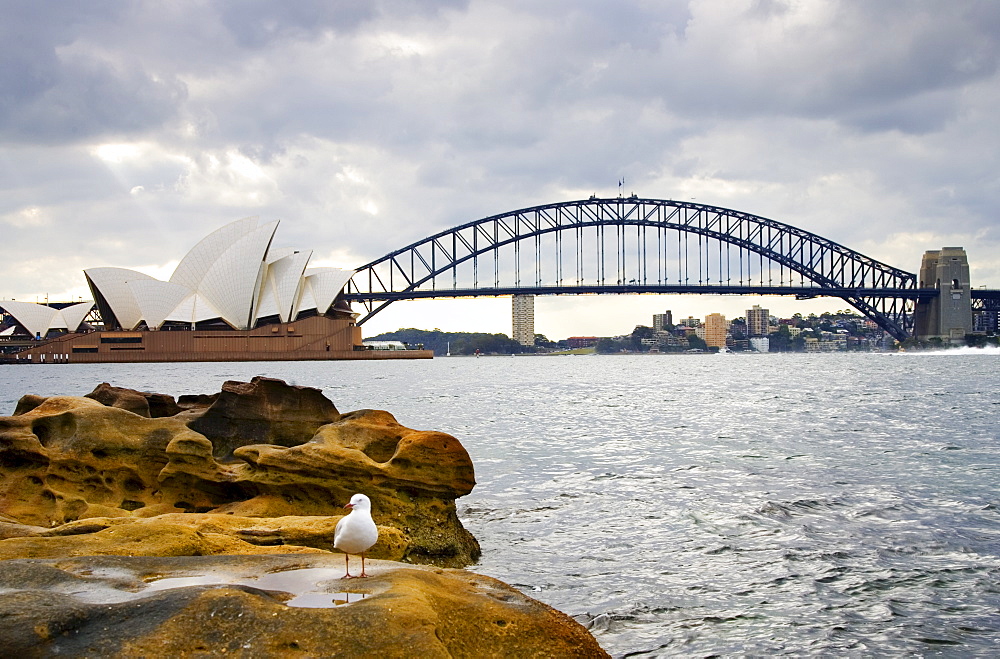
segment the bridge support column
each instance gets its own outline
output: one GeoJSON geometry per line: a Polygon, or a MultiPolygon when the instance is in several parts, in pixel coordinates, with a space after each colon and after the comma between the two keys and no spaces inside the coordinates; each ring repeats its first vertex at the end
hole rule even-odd
{"type": "Polygon", "coordinates": [[[964,344],[965,335],[972,332],[973,326],[970,277],[968,259],[963,247],[946,247],[940,250],[929,250],[923,256],[919,276],[919,287],[924,288],[935,288],[941,293],[930,301],[917,303],[914,312],[915,335],[918,340],[925,341],[936,338],[946,342],[964,344]]]}

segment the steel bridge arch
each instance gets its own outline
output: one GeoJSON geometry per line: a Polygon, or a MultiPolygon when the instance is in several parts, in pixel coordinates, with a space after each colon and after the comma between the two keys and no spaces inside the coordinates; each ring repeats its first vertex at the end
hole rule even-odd
{"type": "MultiPolygon", "coordinates": [[[[394,300],[440,297],[492,296],[513,294],[652,293],[794,294],[800,297],[831,296],[843,299],[899,341],[911,336],[913,302],[932,293],[918,289],[916,275],[878,261],[811,232],[753,214],[715,206],[679,201],[632,197],[600,198],[555,203],[520,209],[476,220],[438,233],[394,251],[357,269],[341,298],[363,304],[368,312],[357,323],[362,324],[394,300]],[[682,233],[719,242],[718,284],[702,284],[703,264],[707,282],[712,280],[707,264],[702,263],[702,245],[698,242],[698,286],[688,284],[690,253],[684,253],[684,284],[668,284],[659,275],[656,283],[649,284],[645,229],[654,228],[660,240],[664,231],[677,231],[678,250],[682,233]],[[541,236],[555,234],[557,245],[563,232],[576,232],[578,243],[584,230],[593,228],[600,246],[598,282],[587,286],[580,281],[580,253],[577,254],[577,285],[564,285],[561,250],[555,262],[557,285],[542,285],[538,246],[541,236]],[[500,248],[515,246],[515,285],[501,288],[497,272],[493,287],[478,285],[478,259],[492,253],[496,265],[500,248]],[[763,285],[763,258],[811,282],[806,287],[763,285]],[[536,241],[535,286],[521,285],[519,245],[528,240],[536,241]],[[436,280],[450,271],[457,280],[458,266],[473,262],[474,281],[471,287],[438,288],[436,280]],[[604,228],[616,227],[616,281],[607,283],[604,247],[604,228]],[[640,278],[627,279],[626,227],[635,227],[644,251],[633,255],[640,278]],[[732,247],[738,248],[740,285],[722,284],[722,245],[726,245],[726,275],[731,275],[732,247]],[[761,260],[761,286],[750,286],[750,266],[743,270],[743,255],[756,254],[761,260]]],[[[665,263],[658,263],[658,273],[665,271],[665,263]]],[[[658,242],[657,259],[662,258],[658,242]]]]}

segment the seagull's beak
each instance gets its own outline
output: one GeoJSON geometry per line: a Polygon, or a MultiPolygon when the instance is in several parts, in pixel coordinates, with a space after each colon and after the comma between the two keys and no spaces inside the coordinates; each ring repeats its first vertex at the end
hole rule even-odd
{"type": "Polygon", "coordinates": [[[353,509],[353,504],[349,503],[344,506],[345,509],[353,509]]]}

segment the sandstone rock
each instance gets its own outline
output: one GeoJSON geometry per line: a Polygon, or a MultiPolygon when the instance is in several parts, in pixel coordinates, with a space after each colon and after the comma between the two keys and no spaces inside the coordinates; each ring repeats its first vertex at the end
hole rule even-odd
{"type": "MultiPolygon", "coordinates": [[[[375,523],[399,533],[400,559],[451,566],[467,565],[479,557],[478,543],[460,524],[453,501],[471,491],[475,483],[471,460],[457,438],[441,433],[405,429],[387,412],[364,410],[343,415],[316,389],[289,386],[280,381],[257,377],[250,384],[228,382],[219,396],[201,398],[173,417],[149,418],[84,397],[22,398],[21,414],[0,418],[0,512],[13,526],[3,528],[4,535],[31,534],[30,527],[54,527],[84,519],[148,518],[171,513],[212,513],[242,518],[312,516],[334,520],[343,514],[343,506],[356,491],[372,498],[375,523]],[[250,444],[264,437],[280,444],[250,444]]],[[[98,397],[120,403],[138,398],[115,388],[97,387],[98,397]]],[[[22,544],[34,556],[60,555],[32,545],[22,544]]],[[[294,545],[298,541],[279,533],[271,540],[294,545]]],[[[12,542],[0,554],[9,558],[18,555],[12,542]]],[[[232,525],[224,525],[233,538],[243,541],[232,525]]],[[[152,395],[135,393],[148,403],[152,395]]],[[[46,543],[54,536],[42,536],[37,542],[46,543]]],[[[161,551],[151,544],[147,554],[161,551]]],[[[304,545],[324,548],[319,541],[304,545]]]]}
{"type": "Polygon", "coordinates": [[[201,409],[206,409],[212,405],[218,398],[220,394],[216,393],[214,394],[186,394],[182,395],[177,398],[177,404],[182,410],[201,409]]]}
{"type": "Polygon", "coordinates": [[[98,401],[107,406],[120,408],[148,418],[156,418],[176,415],[181,409],[170,395],[142,392],[125,388],[114,387],[107,383],[102,383],[93,391],[85,396],[98,401]]]}
{"type": "Polygon", "coordinates": [[[226,383],[218,395],[180,398],[175,415],[160,416],[156,410],[174,409],[157,395],[102,385],[90,397],[23,397],[13,417],[0,417],[0,635],[5,653],[17,656],[287,656],[393,657],[512,656],[607,656],[583,627],[570,618],[490,578],[456,570],[406,567],[386,559],[464,566],[478,559],[479,544],[462,526],[453,503],[476,485],[472,463],[460,441],[447,434],[405,428],[385,411],[362,410],[341,415],[319,391],[256,377],[252,383],[226,383]],[[370,578],[342,581],[345,556],[332,554],[334,530],[351,495],[358,491],[371,496],[380,540],[367,554],[370,578]]]}
{"type": "Polygon", "coordinates": [[[39,396],[31,394],[26,394],[19,399],[14,411],[14,416],[20,415],[30,411],[46,400],[46,397],[39,396]]]}
{"type": "Polygon", "coordinates": [[[79,397],[49,397],[29,411],[13,417],[0,417],[0,512],[24,524],[50,526],[85,516],[90,505],[97,505],[128,511],[159,501],[158,473],[168,462],[165,450],[171,437],[193,433],[178,419],[147,419],[121,409],[107,407],[91,399],[79,397]]]}
{"type": "Polygon", "coordinates": [[[29,537],[38,535],[48,530],[43,527],[34,526],[11,522],[0,519],[0,540],[11,538],[29,537]]]}
{"type": "Polygon", "coordinates": [[[227,381],[216,400],[199,416],[189,423],[190,428],[208,438],[213,444],[215,457],[224,460],[230,458],[237,447],[253,444],[272,444],[289,447],[304,443],[324,424],[338,420],[340,415],[335,406],[317,389],[309,387],[291,386],[280,380],[257,376],[249,383],[227,381]]]}
{"type": "Polygon", "coordinates": [[[155,558],[95,557],[56,560],[0,561],[0,633],[6,653],[16,656],[207,656],[232,655],[250,657],[307,656],[376,657],[608,657],[583,627],[567,616],[491,578],[458,570],[408,567],[382,561],[369,562],[370,579],[341,580],[343,562],[339,556],[316,555],[155,558]]]}
{"type": "MultiPolygon", "coordinates": [[[[203,556],[219,554],[299,553],[320,551],[333,552],[334,531],[340,517],[294,516],[273,518],[251,518],[217,514],[164,513],[150,518],[122,517],[99,517],[83,519],[53,528],[25,527],[23,537],[10,536],[0,542],[0,560],[23,558],[54,558],[74,556],[119,555],[132,556],[203,556]]],[[[365,556],[400,561],[405,555],[410,540],[403,532],[395,528],[382,526],[378,541],[365,556]]]]}

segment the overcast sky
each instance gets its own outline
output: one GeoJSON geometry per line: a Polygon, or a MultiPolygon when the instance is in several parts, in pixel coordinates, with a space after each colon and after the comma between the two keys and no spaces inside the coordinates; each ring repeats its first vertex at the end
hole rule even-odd
{"type": "MultiPolygon", "coordinates": [[[[249,215],[282,220],[275,244],[315,250],[314,264],[353,268],[428,235],[482,217],[543,203],[617,194],[622,176],[628,192],[651,198],[690,199],[761,215],[802,228],[914,273],[924,250],[963,245],[970,254],[973,286],[1000,287],[1000,1],[611,0],[379,0],[44,2],[0,0],[4,18],[0,25],[0,299],[90,299],[82,269],[110,265],[137,269],[165,279],[189,248],[218,226],[249,215]]],[[[604,296],[538,298],[535,330],[554,338],[625,333],[667,308],[679,316],[719,311],[733,318],[757,302],[781,314],[847,308],[843,301],[714,297],[604,296]]],[[[510,332],[510,300],[395,303],[366,325],[365,335],[403,327],[510,332]]]]}

